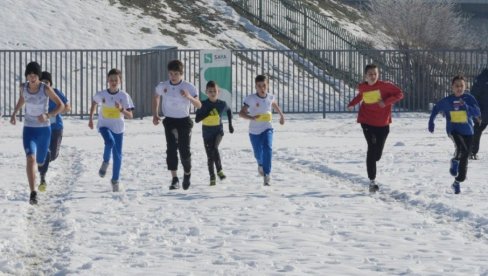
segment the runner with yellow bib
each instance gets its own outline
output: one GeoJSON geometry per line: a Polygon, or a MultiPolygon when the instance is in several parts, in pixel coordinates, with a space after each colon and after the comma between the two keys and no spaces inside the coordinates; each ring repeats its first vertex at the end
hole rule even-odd
{"type": "Polygon", "coordinates": [[[240,117],[250,120],[249,127],[249,134],[255,158],[258,165],[258,173],[264,178],[264,186],[270,186],[270,178],[272,159],[272,143],[273,139],[272,114],[273,108],[280,116],[280,124],[284,124],[285,120],[284,115],[276,100],[274,95],[268,93],[269,82],[267,77],[263,75],[258,75],[255,79],[256,93],[247,96],[244,101],[244,104],[239,114],[240,117]]]}
{"type": "Polygon", "coordinates": [[[121,83],[122,77],[121,71],[117,69],[112,69],[108,72],[107,79],[109,87],[103,91],[97,92],[93,99],[90,110],[89,127],[93,130],[93,116],[98,105],[99,107],[97,128],[102,136],[105,144],[102,164],[99,170],[99,176],[104,178],[109,165],[110,159],[113,159],[113,163],[111,183],[113,192],[119,191],[119,179],[122,162],[122,152],[123,136],[125,129],[125,124],[124,117],[129,118],[133,117],[132,111],[134,107],[132,100],[128,93],[119,89],[121,83]]]}
{"type": "Polygon", "coordinates": [[[430,132],[433,133],[435,126],[434,122],[436,117],[439,112],[446,114],[446,131],[448,135],[453,141],[455,145],[455,153],[450,163],[450,174],[456,178],[452,186],[455,195],[461,193],[460,184],[465,180],[467,172],[467,164],[473,141],[474,128],[473,130],[474,120],[479,120],[480,112],[479,106],[475,98],[469,94],[465,94],[466,83],[463,76],[457,75],[452,80],[452,86],[453,94],[450,95],[437,102],[433,108],[430,118],[428,127],[430,132]]]}
{"type": "Polygon", "coordinates": [[[224,134],[223,127],[222,118],[225,113],[227,114],[229,131],[231,133],[235,132],[232,125],[232,113],[226,102],[218,99],[220,93],[218,85],[213,81],[209,81],[206,86],[206,93],[209,99],[202,101],[202,107],[196,111],[195,123],[202,122],[202,133],[205,149],[207,156],[207,162],[210,179],[210,186],[216,185],[216,177],[214,167],[214,165],[220,180],[224,180],[226,177],[222,169],[222,164],[218,148],[224,134]]]}

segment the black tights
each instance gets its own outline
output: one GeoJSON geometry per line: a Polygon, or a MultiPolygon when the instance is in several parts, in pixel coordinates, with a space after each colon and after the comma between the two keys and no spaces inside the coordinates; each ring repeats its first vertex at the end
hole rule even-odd
{"type": "Polygon", "coordinates": [[[380,160],[381,158],[386,139],[389,133],[389,126],[380,127],[372,126],[365,124],[361,124],[362,129],[368,145],[367,156],[366,161],[368,177],[370,180],[374,180],[376,177],[376,162],[380,160]]]}
{"type": "Polygon", "coordinates": [[[455,180],[461,182],[465,180],[467,172],[467,167],[469,154],[470,154],[473,141],[473,135],[462,135],[454,132],[450,134],[450,138],[454,141],[455,145],[455,154],[454,159],[459,160],[459,165],[458,174],[455,180]]]}
{"type": "Polygon", "coordinates": [[[207,156],[207,161],[209,173],[211,177],[215,177],[214,166],[214,164],[217,171],[218,172],[222,171],[222,166],[220,156],[218,149],[218,147],[222,139],[222,136],[223,135],[219,134],[209,139],[204,139],[204,143],[207,156]]]}

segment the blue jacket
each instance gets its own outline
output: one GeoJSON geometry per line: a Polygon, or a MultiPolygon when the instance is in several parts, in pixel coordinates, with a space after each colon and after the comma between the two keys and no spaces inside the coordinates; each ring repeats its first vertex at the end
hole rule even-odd
{"type": "Polygon", "coordinates": [[[471,95],[466,93],[457,98],[454,94],[448,96],[437,102],[432,111],[429,122],[429,131],[434,132],[434,122],[435,118],[439,112],[443,112],[446,118],[446,131],[448,135],[454,132],[463,135],[474,135],[473,126],[473,118],[480,116],[480,112],[478,104],[475,98],[471,95]]]}
{"type": "MultiPolygon", "coordinates": [[[[50,118],[51,122],[51,129],[56,130],[64,129],[63,128],[63,123],[61,113],[59,113],[54,117],[50,118]]],[[[55,88],[53,90],[63,103],[66,104],[68,101],[64,94],[59,90],[55,88]]],[[[56,107],[56,103],[51,100],[49,100],[49,105],[48,110],[49,112],[53,111],[56,107]]]]}
{"type": "Polygon", "coordinates": [[[202,126],[202,134],[204,139],[210,139],[214,137],[219,134],[222,135],[224,134],[223,129],[222,118],[225,112],[228,118],[229,126],[230,131],[233,132],[232,121],[232,113],[230,109],[227,105],[225,101],[219,100],[212,102],[208,99],[203,101],[202,102],[202,106],[196,112],[195,122],[203,121],[202,126]]]}
{"type": "Polygon", "coordinates": [[[471,94],[475,97],[478,102],[481,111],[481,115],[482,119],[484,122],[488,122],[488,69],[484,69],[481,74],[477,76],[471,89],[471,94]]]}

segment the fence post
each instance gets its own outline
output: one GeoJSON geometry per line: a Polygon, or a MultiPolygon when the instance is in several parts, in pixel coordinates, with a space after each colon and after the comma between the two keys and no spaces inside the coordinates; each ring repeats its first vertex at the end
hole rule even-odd
{"type": "Polygon", "coordinates": [[[263,19],[263,0],[259,0],[259,16],[260,24],[259,24],[260,26],[263,19]]]}
{"type": "MultiPolygon", "coordinates": [[[[303,28],[304,32],[304,47],[307,52],[308,50],[308,37],[307,33],[308,31],[308,27],[307,20],[308,20],[307,16],[307,12],[306,8],[303,8],[304,22],[303,28]]],[[[308,58],[307,56],[306,58],[308,58]]]]}
{"type": "Polygon", "coordinates": [[[84,106],[83,95],[84,94],[83,87],[83,61],[83,52],[80,52],[80,63],[81,61],[80,68],[80,106],[81,104],[80,111],[80,118],[83,119],[84,110],[84,106]]]}

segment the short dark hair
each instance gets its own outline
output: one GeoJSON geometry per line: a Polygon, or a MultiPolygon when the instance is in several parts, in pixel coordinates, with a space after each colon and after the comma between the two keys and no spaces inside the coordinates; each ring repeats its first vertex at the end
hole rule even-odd
{"type": "Polygon", "coordinates": [[[40,80],[42,81],[44,80],[48,81],[50,86],[54,85],[53,84],[52,81],[52,77],[51,73],[47,71],[43,71],[41,74],[40,80]]]}
{"type": "Polygon", "coordinates": [[[465,77],[463,75],[457,74],[459,75],[454,76],[452,79],[451,85],[454,85],[455,82],[459,80],[466,81],[465,77]]]}
{"type": "Polygon", "coordinates": [[[122,74],[121,70],[114,68],[112,68],[107,74],[107,78],[111,76],[111,75],[115,75],[119,76],[119,77],[122,82],[122,74]]]}
{"type": "Polygon", "coordinates": [[[255,77],[255,83],[262,82],[267,82],[268,80],[267,76],[263,75],[259,75],[255,77]]]}
{"type": "Polygon", "coordinates": [[[183,73],[183,69],[184,67],[183,63],[179,60],[173,60],[168,63],[167,68],[168,71],[174,71],[178,72],[183,73]]]}
{"type": "Polygon", "coordinates": [[[28,63],[25,70],[25,77],[26,77],[30,74],[35,74],[39,76],[40,79],[41,77],[41,66],[36,61],[32,61],[28,63]]]}
{"type": "Polygon", "coordinates": [[[366,74],[369,70],[374,69],[378,69],[378,66],[375,64],[369,64],[365,66],[364,73],[366,74]]]}
{"type": "Polygon", "coordinates": [[[211,88],[218,88],[218,86],[216,82],[212,80],[211,80],[209,81],[208,81],[206,85],[206,89],[211,88]]]}

